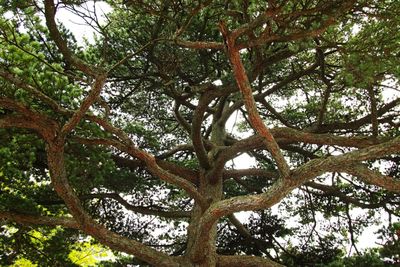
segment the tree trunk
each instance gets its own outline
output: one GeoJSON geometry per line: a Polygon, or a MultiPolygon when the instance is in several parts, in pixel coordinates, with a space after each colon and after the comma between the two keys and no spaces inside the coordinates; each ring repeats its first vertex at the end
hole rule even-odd
{"type": "MultiPolygon", "coordinates": [[[[196,241],[199,233],[199,222],[203,215],[205,210],[198,205],[196,205],[192,212],[191,221],[188,230],[188,244],[186,254],[189,266],[204,267],[211,267],[216,266],[217,262],[216,244],[217,232],[217,224],[214,225],[211,231],[210,237],[207,242],[201,244],[196,241]]],[[[209,205],[220,200],[222,196],[222,177],[218,177],[217,183],[213,183],[214,179],[209,179],[204,171],[201,176],[199,188],[201,193],[208,201],[209,205]]]]}

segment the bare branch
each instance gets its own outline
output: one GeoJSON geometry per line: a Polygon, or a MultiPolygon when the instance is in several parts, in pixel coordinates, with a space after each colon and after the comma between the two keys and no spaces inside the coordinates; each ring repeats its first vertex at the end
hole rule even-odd
{"type": "MultiPolygon", "coordinates": [[[[312,181],[305,183],[305,185],[323,192],[323,196],[334,196],[339,198],[342,202],[351,204],[358,207],[366,209],[374,209],[382,207],[385,205],[385,202],[371,203],[366,203],[359,200],[353,197],[349,196],[345,193],[341,191],[338,187],[319,183],[312,181]]],[[[314,192],[311,193],[315,194],[314,192]]]]}
{"type": "MultiPolygon", "coordinates": [[[[327,124],[323,124],[314,132],[323,133],[324,133],[335,130],[350,129],[357,129],[364,125],[369,123],[373,120],[371,114],[369,114],[359,119],[349,122],[339,122],[327,124]]],[[[400,103],[400,98],[396,98],[390,102],[381,107],[382,108],[377,109],[376,116],[378,117],[383,115],[388,112],[395,107],[400,103]]]]}

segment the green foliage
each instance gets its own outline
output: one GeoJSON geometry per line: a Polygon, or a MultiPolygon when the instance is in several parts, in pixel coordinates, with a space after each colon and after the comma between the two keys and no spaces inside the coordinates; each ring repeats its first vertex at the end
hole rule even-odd
{"type": "Polygon", "coordinates": [[[4,266],[21,266],[18,264],[32,264],[32,266],[80,266],[73,263],[68,257],[73,248],[73,244],[77,241],[78,236],[76,231],[66,230],[59,228],[50,229],[46,228],[31,229],[26,227],[12,226],[1,226],[0,242],[2,249],[0,255],[0,263],[4,266]]]}
{"type": "Polygon", "coordinates": [[[92,244],[89,242],[81,242],[75,246],[75,249],[70,252],[68,256],[69,259],[75,264],[83,267],[98,266],[99,261],[102,259],[111,257],[111,255],[110,251],[98,244],[92,244]]]}
{"type": "MultiPolygon", "coordinates": [[[[277,141],[292,170],[317,158],[325,158],[366,147],[362,144],[334,145],[335,137],[347,138],[366,136],[376,142],[399,136],[399,106],[387,108],[387,94],[399,88],[400,72],[400,2],[395,0],[375,1],[356,1],[354,8],[344,12],[340,6],[347,1],[221,1],[148,1],[105,1],[113,8],[102,23],[94,12],[82,11],[95,1],[57,1],[57,10],[67,10],[85,19],[97,33],[92,43],[77,43],[72,30],[61,24],[64,18],[56,17],[60,34],[73,58],[108,71],[108,79],[102,91],[74,129],[67,134],[64,148],[67,181],[81,200],[83,208],[98,222],[122,236],[132,238],[171,255],[180,256],[187,252],[187,223],[198,223],[187,218],[166,218],[157,216],[160,211],[192,211],[194,203],[185,190],[161,180],[148,165],[156,164],[168,174],[184,172],[194,188],[202,187],[197,177],[211,174],[221,178],[223,199],[267,192],[278,179],[262,172],[278,172],[275,161],[267,150],[250,142],[243,148],[242,135],[258,132],[249,125],[249,113],[245,110],[225,48],[193,49],[178,42],[192,42],[193,47],[203,42],[224,43],[218,24],[223,20],[230,30],[245,29],[235,43],[242,47],[240,56],[249,78],[260,115],[267,127],[287,127],[302,131],[303,135],[320,134],[321,142],[296,142],[298,136],[278,137],[277,141]],[[221,162],[211,160],[209,169],[201,165],[195,141],[208,153],[218,149],[222,155],[234,146],[235,157],[245,152],[252,158],[248,162],[224,162],[226,169],[213,173],[210,169],[221,162]],[[103,124],[95,122],[94,117],[121,129],[139,149],[155,156],[146,162],[106,144],[105,139],[125,144],[103,124]],[[377,110],[378,136],[372,136],[372,101],[368,91],[371,87],[377,110]],[[275,10],[272,3],[286,3],[278,9],[279,15],[270,15],[261,23],[247,29],[267,11],[275,10]],[[258,172],[245,175],[227,176],[227,171],[254,167],[258,172]],[[232,107],[230,120],[236,113],[235,126],[221,119],[221,113],[232,107]],[[300,36],[318,30],[330,17],[335,23],[318,34],[300,36]],[[221,132],[231,130],[231,136],[215,136],[215,127],[221,127],[221,132]],[[198,133],[202,140],[193,140],[198,133]],[[204,98],[208,101],[202,112],[204,98]],[[141,209],[152,215],[141,214],[141,209]]],[[[270,210],[252,212],[244,224],[251,238],[239,230],[225,217],[218,226],[217,251],[229,255],[253,255],[271,258],[288,266],[353,266],[394,266],[399,263],[399,195],[376,186],[367,184],[348,175],[337,174],[317,176],[312,182],[303,184],[270,210]],[[356,241],[363,231],[373,224],[381,224],[379,248],[363,251],[358,255],[346,256],[350,234],[356,241]],[[387,228],[379,215],[389,213],[393,221],[387,228]]],[[[0,0],[0,100],[10,99],[38,114],[46,116],[61,126],[66,123],[88,95],[94,79],[80,70],[50,33],[43,14],[43,1],[22,1],[0,0]]],[[[10,117],[17,126],[22,113],[20,109],[1,104],[0,111],[0,212],[17,212],[24,215],[70,216],[66,205],[55,192],[49,174],[45,141],[31,129],[4,126],[10,117]]],[[[147,266],[140,259],[116,253],[116,259],[103,247],[75,230],[18,224],[7,221],[0,227],[0,266],[147,266]]],[[[397,155],[386,156],[381,159],[361,163],[371,167],[382,166],[397,182],[400,175],[400,161],[397,155]]],[[[199,189],[207,201],[213,202],[213,197],[199,189]]],[[[39,123],[30,117],[23,122],[39,123]]]]}
{"type": "Polygon", "coordinates": [[[365,253],[366,254],[360,255],[356,255],[354,256],[341,258],[322,266],[335,267],[341,267],[339,266],[348,267],[361,267],[366,266],[377,267],[381,267],[388,266],[379,256],[374,250],[370,250],[365,253]]]}

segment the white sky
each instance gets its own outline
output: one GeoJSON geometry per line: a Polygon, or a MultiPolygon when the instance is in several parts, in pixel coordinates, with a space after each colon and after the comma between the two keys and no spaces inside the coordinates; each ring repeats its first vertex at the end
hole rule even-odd
{"type": "MultiPolygon", "coordinates": [[[[73,33],[77,40],[77,42],[83,44],[85,39],[90,42],[93,42],[94,38],[95,31],[92,27],[88,26],[84,19],[77,15],[64,8],[62,8],[57,10],[56,17],[57,20],[62,22],[65,26],[67,28],[73,33]]],[[[111,11],[111,7],[107,3],[98,1],[94,2],[89,0],[85,5],[87,8],[93,12],[96,10],[97,17],[98,17],[101,23],[105,23],[106,19],[104,15],[111,11]]],[[[79,9],[80,11],[84,11],[83,9],[79,9]]]]}

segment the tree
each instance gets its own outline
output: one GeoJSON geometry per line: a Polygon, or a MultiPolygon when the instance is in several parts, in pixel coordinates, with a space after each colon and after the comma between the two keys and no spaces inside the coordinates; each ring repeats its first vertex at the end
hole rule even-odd
{"type": "MultiPolygon", "coordinates": [[[[117,252],[126,253],[117,261],[145,266],[296,266],[317,266],[329,262],[344,262],[344,248],[348,241],[352,251],[361,256],[362,252],[357,246],[357,239],[365,227],[378,223],[391,229],[399,217],[400,187],[399,163],[400,141],[399,130],[400,2],[395,0],[218,1],[151,1],[143,0],[107,1],[112,9],[102,24],[90,1],[17,1],[1,0],[0,73],[0,164],[0,217],[6,224],[2,225],[0,262],[6,265],[24,257],[40,265],[64,266],[75,264],[66,256],[86,235],[117,252]],[[76,14],[97,32],[94,42],[79,44],[57,15],[64,8],[76,14]],[[244,224],[234,213],[252,211],[244,224]]],[[[376,254],[368,254],[371,260],[377,261],[376,254]]]]}

